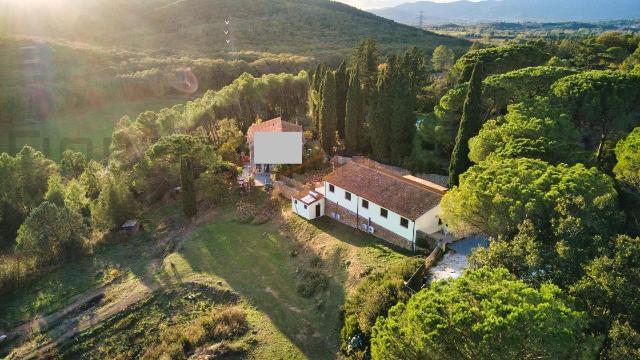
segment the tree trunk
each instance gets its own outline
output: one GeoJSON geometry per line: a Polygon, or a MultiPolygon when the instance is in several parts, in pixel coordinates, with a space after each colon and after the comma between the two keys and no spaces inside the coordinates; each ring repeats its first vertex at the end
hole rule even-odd
{"type": "Polygon", "coordinates": [[[601,139],[598,147],[596,161],[599,167],[600,165],[601,167],[603,159],[605,149],[605,144],[607,140],[607,137],[608,133],[605,124],[604,120],[603,123],[601,131],[601,139]]]}

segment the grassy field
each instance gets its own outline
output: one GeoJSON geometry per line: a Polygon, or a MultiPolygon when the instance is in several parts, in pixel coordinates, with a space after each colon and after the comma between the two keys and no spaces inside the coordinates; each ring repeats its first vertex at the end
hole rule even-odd
{"type": "MultiPolygon", "coordinates": [[[[158,289],[152,297],[80,333],[74,341],[60,346],[58,356],[115,358],[142,353],[144,348],[157,343],[158,331],[150,331],[147,337],[142,329],[175,324],[189,319],[203,307],[212,306],[220,301],[206,296],[199,308],[184,302],[185,288],[197,284],[207,284],[199,293],[218,292],[225,289],[238,296],[238,301],[246,311],[251,330],[250,348],[245,355],[250,358],[327,359],[335,358],[339,345],[340,309],[346,294],[370,272],[381,269],[406,257],[366,234],[326,219],[310,223],[293,216],[286,207],[276,207],[274,220],[258,225],[236,221],[236,208],[230,205],[215,211],[201,224],[188,229],[171,252],[156,246],[161,235],[154,230],[139,237],[110,243],[102,247],[90,258],[56,269],[32,285],[3,300],[0,310],[6,323],[1,327],[9,328],[40,315],[50,313],[67,305],[79,294],[102,285],[117,277],[117,283],[102,301],[104,307],[121,295],[119,289],[138,283],[145,287],[158,289]],[[310,269],[323,280],[311,294],[302,292],[310,269]],[[149,264],[159,260],[159,266],[149,275],[149,264]]],[[[181,226],[178,207],[168,206],[157,210],[147,216],[151,229],[164,228],[169,229],[181,226]]],[[[257,204],[265,201],[264,195],[259,194],[257,204]]]]}
{"type": "Polygon", "coordinates": [[[278,235],[263,227],[227,222],[223,220],[218,220],[198,230],[179,252],[167,258],[166,263],[174,264],[179,273],[187,274],[192,272],[201,273],[221,278],[233,289],[248,299],[249,303],[259,311],[266,314],[275,326],[293,342],[295,346],[311,358],[331,358],[338,348],[336,336],[339,324],[338,310],[344,299],[344,291],[338,279],[332,279],[324,291],[315,298],[309,299],[298,294],[297,289],[296,262],[289,254],[290,250],[278,235]]]}
{"type": "MultiPolygon", "coordinates": [[[[165,259],[165,269],[185,276],[196,274],[219,278],[244,297],[252,307],[269,318],[271,322],[305,357],[315,359],[334,359],[339,348],[340,310],[344,300],[350,265],[354,261],[369,267],[364,274],[405,257],[361,232],[327,219],[312,223],[307,223],[292,216],[287,219],[287,227],[298,230],[291,233],[271,224],[257,226],[235,222],[226,214],[196,230],[178,251],[165,259]],[[328,284],[312,297],[302,296],[299,291],[302,273],[309,268],[317,268],[328,276],[328,284]],[[307,231],[318,247],[310,247],[295,240],[291,234],[304,234],[307,231]]],[[[259,358],[281,357],[282,350],[278,345],[270,355],[267,349],[259,349],[259,358]]],[[[293,351],[291,358],[298,358],[293,351]]]]}
{"type": "Polygon", "coordinates": [[[0,313],[3,314],[1,326],[8,329],[16,326],[37,316],[46,315],[69,304],[74,297],[89,289],[103,285],[117,278],[135,278],[143,272],[146,263],[159,254],[152,250],[153,239],[146,234],[132,241],[127,240],[114,242],[96,250],[93,256],[86,257],[76,262],[71,262],[44,275],[37,281],[11,296],[4,298],[0,305],[0,313]]]}
{"type": "Polygon", "coordinates": [[[81,111],[69,112],[54,114],[44,121],[25,122],[20,124],[4,124],[0,126],[0,152],[6,152],[13,154],[21,149],[23,145],[29,145],[42,151],[54,160],[58,161],[61,157],[62,152],[67,149],[71,149],[82,152],[90,158],[98,160],[105,158],[111,141],[111,135],[115,125],[122,116],[127,115],[134,119],[141,113],[145,111],[155,111],[187,101],[183,98],[169,98],[130,102],[118,102],[81,111]]]}

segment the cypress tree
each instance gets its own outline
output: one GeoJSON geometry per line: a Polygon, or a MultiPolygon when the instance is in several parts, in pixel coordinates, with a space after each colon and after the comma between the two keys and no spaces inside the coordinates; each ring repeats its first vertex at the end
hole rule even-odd
{"type": "Polygon", "coordinates": [[[360,81],[365,92],[365,96],[367,95],[369,90],[373,89],[376,85],[376,81],[377,67],[379,63],[377,45],[374,39],[364,39],[358,46],[352,56],[351,62],[353,71],[357,70],[360,77],[360,81]]]}
{"type": "Polygon", "coordinates": [[[309,114],[313,123],[313,127],[316,132],[319,132],[319,115],[321,100],[321,86],[324,79],[326,69],[323,64],[318,64],[313,76],[312,80],[310,83],[310,89],[308,95],[309,114]]]}
{"type": "Polygon", "coordinates": [[[347,151],[352,154],[362,150],[362,129],[364,121],[364,114],[362,92],[360,80],[356,69],[351,75],[348,90],[346,104],[345,127],[345,143],[347,151]]]}
{"type": "Polygon", "coordinates": [[[324,80],[322,84],[322,92],[319,119],[319,127],[320,143],[327,154],[332,154],[335,143],[335,136],[337,124],[336,105],[336,85],[335,76],[332,71],[326,71],[324,80]]]}
{"type": "MultiPolygon", "coordinates": [[[[359,74],[363,97],[363,110],[365,122],[369,123],[373,114],[375,102],[374,98],[377,91],[377,83],[379,76],[378,72],[379,58],[379,54],[375,40],[371,39],[366,39],[359,44],[351,58],[351,70],[359,74]]],[[[365,147],[369,147],[370,134],[367,134],[365,147]]]]}
{"type": "Polygon", "coordinates": [[[390,153],[390,160],[394,163],[400,165],[405,158],[410,155],[413,141],[416,131],[416,117],[414,111],[416,104],[416,97],[415,86],[413,86],[411,77],[412,65],[397,55],[389,64],[389,70],[392,82],[390,96],[392,96],[392,116],[388,119],[390,123],[389,143],[390,153]]]}
{"type": "Polygon", "coordinates": [[[371,149],[373,157],[378,161],[387,162],[390,160],[390,121],[393,115],[393,83],[392,74],[388,65],[380,74],[377,86],[372,93],[372,106],[369,121],[371,149]]]}
{"type": "Polygon", "coordinates": [[[314,90],[318,90],[319,88],[320,83],[322,80],[324,65],[321,63],[319,63],[316,68],[314,72],[313,71],[312,87],[314,90]]]}
{"type": "Polygon", "coordinates": [[[346,100],[349,82],[349,79],[346,62],[344,60],[340,65],[338,69],[335,74],[336,82],[336,100],[337,106],[336,110],[337,122],[337,131],[340,138],[344,139],[345,127],[346,105],[346,100]]]}
{"type": "Polygon", "coordinates": [[[473,69],[465,102],[454,149],[452,153],[449,171],[449,188],[459,185],[459,177],[471,166],[471,162],[468,157],[469,151],[469,140],[478,133],[482,125],[482,95],[483,65],[479,60],[475,65],[473,69]]]}
{"type": "Polygon", "coordinates": [[[194,181],[192,162],[191,158],[184,156],[181,159],[181,179],[183,207],[183,214],[189,219],[194,218],[197,214],[197,210],[196,195],[194,181]]]}

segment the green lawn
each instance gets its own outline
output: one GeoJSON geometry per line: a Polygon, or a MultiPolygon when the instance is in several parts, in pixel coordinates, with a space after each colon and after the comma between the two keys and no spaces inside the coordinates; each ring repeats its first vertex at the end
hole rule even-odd
{"type": "MultiPolygon", "coordinates": [[[[340,310],[345,298],[345,285],[347,274],[344,257],[351,255],[358,258],[372,269],[386,266],[405,257],[374,239],[356,230],[326,219],[313,223],[308,223],[297,218],[288,219],[299,232],[311,231],[315,237],[322,236],[325,248],[335,250],[330,253],[330,259],[324,261],[323,269],[330,275],[329,285],[323,292],[311,298],[306,298],[297,293],[297,285],[300,280],[297,274],[309,266],[307,261],[291,255],[291,250],[297,248],[294,240],[283,234],[272,225],[255,225],[233,222],[229,215],[219,217],[210,223],[197,229],[176,253],[165,259],[165,270],[177,272],[186,276],[193,273],[221,279],[245,298],[258,311],[266,315],[276,328],[279,336],[284,335],[305,357],[313,359],[334,359],[339,348],[340,310]]],[[[273,354],[282,354],[282,349],[276,347],[273,354]]],[[[294,351],[290,357],[298,358],[294,351]]],[[[270,356],[257,356],[264,359],[270,356]]]]}
{"type": "Polygon", "coordinates": [[[141,113],[148,110],[155,111],[187,101],[183,98],[170,98],[139,101],[110,103],[106,105],[85,110],[55,114],[44,121],[28,122],[17,124],[3,124],[0,128],[0,152],[7,152],[12,154],[20,150],[23,145],[29,145],[44,152],[55,161],[59,160],[63,151],[68,148],[85,153],[88,157],[99,160],[104,158],[110,143],[113,130],[116,123],[122,116],[127,115],[134,119],[141,113]]]}
{"type": "Polygon", "coordinates": [[[290,249],[277,234],[264,227],[225,221],[220,219],[197,230],[178,253],[168,257],[165,263],[173,263],[180,272],[186,273],[191,272],[202,273],[221,278],[244,297],[260,312],[265,313],[270,320],[293,344],[310,358],[333,358],[338,348],[337,329],[339,325],[339,309],[345,297],[341,283],[335,279],[331,279],[327,290],[315,299],[304,298],[297,293],[296,262],[289,254],[290,249]]]}
{"type": "MultiPolygon", "coordinates": [[[[340,310],[347,292],[369,272],[382,269],[407,257],[366,234],[328,219],[310,223],[290,214],[285,206],[284,217],[262,225],[255,225],[234,221],[235,207],[230,205],[217,210],[211,220],[190,230],[174,252],[168,255],[152,278],[144,271],[153,259],[162,259],[162,249],[154,245],[163,235],[151,233],[138,237],[106,244],[91,257],[65,265],[46,275],[30,286],[3,300],[0,309],[4,320],[13,326],[33,318],[37,314],[46,314],[68,305],[74,296],[102,284],[112,269],[129,281],[162,284],[166,292],[176,286],[193,282],[214,284],[218,287],[229,288],[240,295],[248,316],[256,342],[247,356],[254,359],[334,359],[339,349],[340,310]],[[312,297],[303,297],[298,291],[302,273],[309,268],[319,269],[325,276],[329,283],[312,297]],[[314,265],[313,259],[321,259],[314,265]]],[[[118,333],[116,322],[110,320],[81,334],[82,342],[64,347],[63,352],[86,355],[98,350],[101,355],[115,355],[130,346],[136,350],[153,343],[153,339],[141,339],[139,335],[128,337],[118,333]],[[99,349],[95,348],[96,339],[105,339],[105,343],[99,349]]],[[[180,226],[179,215],[176,207],[157,208],[146,217],[151,229],[162,222],[174,224],[169,227],[180,226]]],[[[179,321],[170,310],[153,307],[154,318],[179,321]]],[[[131,312],[132,330],[145,327],[137,323],[148,318],[131,312]]],[[[264,195],[259,194],[259,202],[264,200],[264,195]]]]}

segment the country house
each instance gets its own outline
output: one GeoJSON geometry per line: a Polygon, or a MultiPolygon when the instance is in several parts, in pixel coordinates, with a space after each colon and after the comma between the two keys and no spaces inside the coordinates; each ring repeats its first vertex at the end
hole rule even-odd
{"type": "MultiPolygon", "coordinates": [[[[247,131],[247,142],[250,152],[250,164],[254,173],[267,174],[271,172],[273,165],[271,164],[255,164],[255,155],[254,138],[257,133],[273,133],[296,132],[303,133],[303,126],[285,121],[279,117],[274,119],[252,124],[247,131]]],[[[304,142],[304,137],[301,138],[304,142]]]]}
{"type": "Polygon", "coordinates": [[[401,175],[369,161],[363,162],[350,161],[336,169],[324,179],[323,186],[312,191],[304,191],[292,197],[292,208],[295,213],[309,220],[327,215],[336,220],[407,249],[415,251],[418,236],[427,236],[441,233],[446,230],[440,218],[440,202],[447,189],[440,185],[409,175],[401,175]]]}

